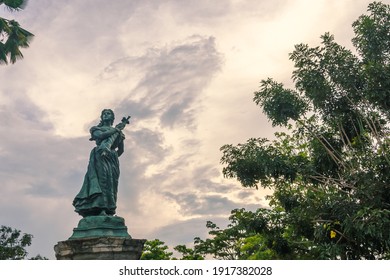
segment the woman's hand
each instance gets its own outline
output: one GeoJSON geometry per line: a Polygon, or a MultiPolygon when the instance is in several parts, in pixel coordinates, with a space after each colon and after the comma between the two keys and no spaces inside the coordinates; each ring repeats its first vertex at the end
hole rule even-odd
{"type": "Polygon", "coordinates": [[[116,129],[123,130],[126,124],[121,122],[122,123],[117,124],[115,127],[116,129]]]}

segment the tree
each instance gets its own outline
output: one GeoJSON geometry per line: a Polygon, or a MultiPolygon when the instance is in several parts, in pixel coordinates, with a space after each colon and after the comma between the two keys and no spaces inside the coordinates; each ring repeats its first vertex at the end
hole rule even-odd
{"type": "MultiPolygon", "coordinates": [[[[177,260],[177,258],[173,257],[173,253],[167,249],[169,249],[165,242],[158,239],[150,240],[145,242],[144,250],[141,256],[141,260],[177,260]]],[[[178,245],[174,247],[175,251],[182,255],[181,256],[180,260],[203,260],[204,258],[203,256],[197,253],[194,249],[188,248],[184,245],[178,245]]]]}
{"type": "Polygon", "coordinates": [[[229,218],[230,222],[225,229],[219,228],[215,223],[208,221],[206,226],[209,230],[210,237],[204,240],[198,237],[194,238],[194,247],[193,251],[203,256],[209,256],[214,259],[225,260],[267,259],[277,259],[284,258],[279,256],[290,253],[290,251],[285,249],[284,243],[286,243],[281,235],[284,229],[280,227],[281,223],[275,222],[282,217],[276,213],[279,217],[275,217],[275,212],[268,209],[259,209],[255,212],[247,211],[244,209],[233,209],[229,218]]]}
{"type": "Polygon", "coordinates": [[[215,223],[208,221],[206,226],[209,230],[210,237],[203,240],[198,237],[194,238],[194,242],[193,249],[190,249],[191,253],[202,257],[203,260],[207,255],[213,259],[226,260],[245,260],[268,259],[308,259],[307,250],[308,244],[303,240],[294,244],[291,242],[291,233],[285,228],[288,224],[287,215],[279,209],[264,209],[260,208],[254,212],[243,209],[233,209],[229,218],[230,223],[223,229],[219,228],[215,223]]]}
{"type": "Polygon", "coordinates": [[[174,250],[181,254],[182,255],[180,259],[181,260],[204,260],[204,255],[196,251],[198,250],[190,248],[189,248],[185,245],[178,245],[174,247],[174,250]]]}
{"type": "Polygon", "coordinates": [[[203,240],[197,236],[194,240],[194,250],[204,256],[208,255],[215,259],[226,260],[232,260],[243,259],[242,254],[242,248],[247,238],[257,234],[252,223],[255,219],[255,214],[244,210],[245,209],[236,209],[231,211],[231,213],[228,226],[223,230],[211,221],[206,222],[206,226],[209,230],[209,234],[210,238],[203,240]]]}
{"type": "MultiPolygon", "coordinates": [[[[14,63],[23,57],[22,53],[19,48],[27,48],[34,35],[28,31],[20,27],[19,23],[14,20],[10,20],[0,17],[0,64],[8,64],[8,62],[14,63]]],[[[4,4],[10,11],[18,11],[24,8],[27,3],[27,0],[0,0],[0,6],[4,4]]]]}
{"type": "MultiPolygon", "coordinates": [[[[32,240],[33,236],[30,234],[21,234],[21,231],[7,226],[0,226],[0,260],[21,260],[26,258],[28,254],[26,247],[31,245],[32,240]]],[[[35,260],[43,260],[47,258],[38,255],[30,259],[35,260]]]]}
{"type": "MultiPolygon", "coordinates": [[[[243,187],[258,188],[270,188],[274,191],[270,199],[270,211],[282,217],[279,229],[287,247],[293,254],[279,255],[288,258],[332,259],[390,259],[390,86],[390,6],[379,2],[368,4],[368,14],[360,16],[352,25],[356,36],[351,40],[356,51],[352,52],[336,43],[334,37],[328,33],[321,36],[322,44],[316,48],[303,44],[296,45],[290,56],[295,65],[292,77],[296,88],[286,88],[283,84],[270,79],[261,80],[259,91],[254,93],[254,102],[260,106],[273,125],[283,127],[285,132],[276,133],[273,141],[264,138],[250,139],[244,144],[222,146],[221,162],[225,165],[222,171],[226,177],[238,179],[243,187]]],[[[263,218],[253,217],[257,221],[263,218]]]]}
{"type": "Polygon", "coordinates": [[[150,240],[146,241],[144,246],[144,250],[141,256],[141,260],[170,260],[173,253],[168,251],[168,246],[162,241],[158,239],[153,239],[155,240],[150,240]]]}
{"type": "Polygon", "coordinates": [[[16,260],[24,259],[28,254],[25,248],[26,247],[31,245],[32,235],[30,234],[25,234],[21,235],[21,231],[19,230],[13,229],[10,227],[5,226],[1,226],[0,231],[0,260],[7,260],[11,259],[16,260]]]}
{"type": "MultiPolygon", "coordinates": [[[[234,225],[230,224],[226,229],[221,229],[214,223],[208,220],[206,227],[210,230],[208,234],[212,237],[202,241],[198,236],[194,240],[194,249],[204,255],[209,255],[216,259],[227,260],[231,260],[240,259],[240,248],[242,244],[245,232],[245,229],[240,229],[239,225],[235,224],[234,225]]],[[[235,222],[234,217],[231,217],[231,219],[235,222]]]]}

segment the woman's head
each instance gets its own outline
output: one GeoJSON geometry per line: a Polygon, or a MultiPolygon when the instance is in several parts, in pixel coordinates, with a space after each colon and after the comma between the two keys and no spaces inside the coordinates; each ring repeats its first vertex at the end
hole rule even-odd
{"type": "Polygon", "coordinates": [[[110,125],[113,125],[115,117],[114,112],[110,109],[104,109],[101,113],[101,120],[100,124],[103,124],[105,122],[109,122],[110,125]]]}

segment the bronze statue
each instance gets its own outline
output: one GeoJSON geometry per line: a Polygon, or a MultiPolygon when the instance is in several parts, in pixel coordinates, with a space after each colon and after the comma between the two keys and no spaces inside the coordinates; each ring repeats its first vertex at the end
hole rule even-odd
{"type": "Polygon", "coordinates": [[[112,109],[104,109],[101,114],[101,121],[97,126],[93,126],[90,130],[91,136],[90,141],[96,141],[96,146],[91,150],[88,167],[81,190],[74,199],[73,204],[77,213],[84,217],[90,216],[107,215],[111,216],[115,214],[116,208],[118,185],[118,181],[120,173],[118,157],[124,152],[124,142],[125,136],[122,131],[129,122],[129,117],[123,118],[121,122],[114,127],[113,124],[115,117],[112,109]]]}

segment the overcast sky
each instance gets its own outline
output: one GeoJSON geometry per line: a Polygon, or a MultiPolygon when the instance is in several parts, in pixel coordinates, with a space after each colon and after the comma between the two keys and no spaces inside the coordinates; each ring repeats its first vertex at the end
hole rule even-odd
{"type": "Polygon", "coordinates": [[[243,189],[234,179],[223,179],[220,147],[225,144],[239,144],[252,137],[272,137],[274,129],[251,99],[261,80],[270,77],[291,86],[292,64],[287,57],[297,43],[320,44],[320,35],[329,32],[334,34],[337,42],[351,48],[352,22],[365,12],[370,0],[158,0],[82,0],[31,0],[23,11],[13,14],[0,5],[0,17],[16,19],[24,28],[36,35],[29,49],[23,49],[24,59],[13,65],[0,65],[0,180],[0,225],[6,225],[34,235],[33,244],[28,250],[31,256],[39,254],[55,260],[53,246],[58,242],[69,238],[81,217],[74,212],[72,201],[80,189],[94,143],[89,140],[89,128],[98,123],[101,110],[108,107],[114,110],[117,123],[123,116],[132,115],[131,123],[124,131],[126,135],[125,152],[120,159],[121,171],[117,215],[125,218],[130,234],[133,238],[146,239],[158,238],[171,245],[192,243],[194,236],[206,237],[206,221],[211,220],[223,226],[231,210],[237,208],[255,209],[266,205],[265,191],[243,189]]]}

